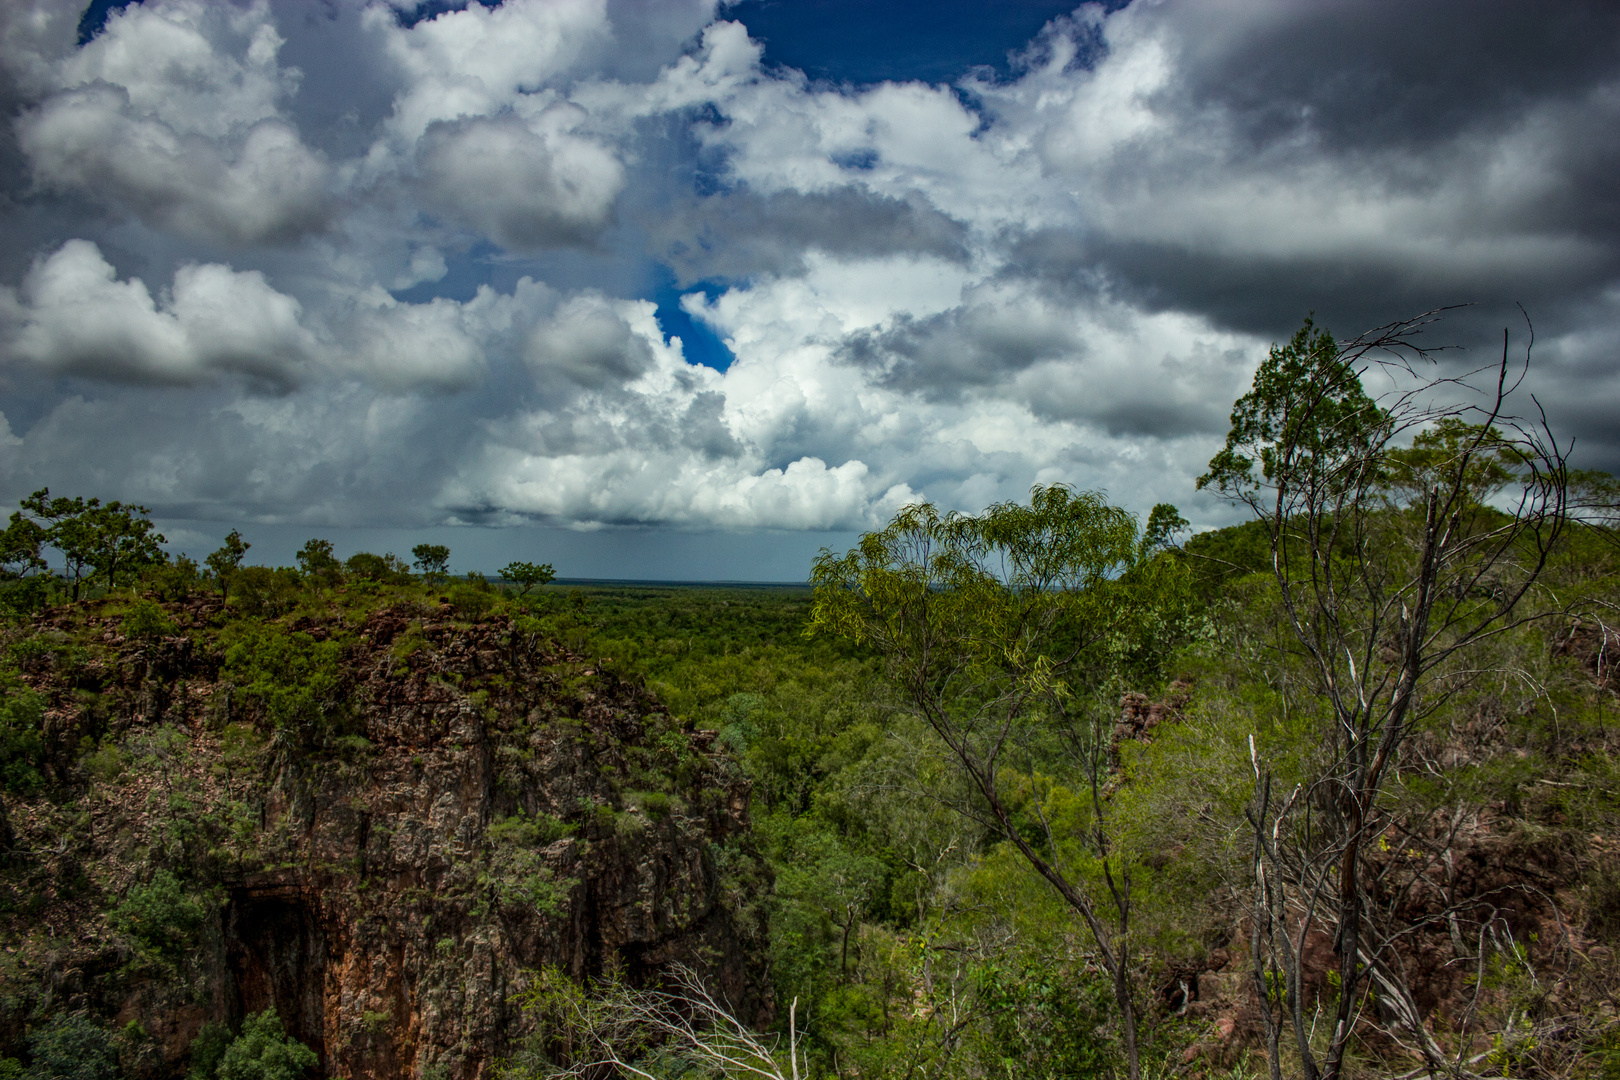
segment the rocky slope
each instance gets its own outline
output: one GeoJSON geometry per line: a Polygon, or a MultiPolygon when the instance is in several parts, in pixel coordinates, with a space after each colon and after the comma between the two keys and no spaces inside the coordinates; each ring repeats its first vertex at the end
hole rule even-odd
{"type": "Polygon", "coordinates": [[[225,621],[217,600],[193,600],[161,612],[87,608],[52,613],[9,646],[22,693],[44,708],[36,791],[7,796],[0,892],[0,1053],[19,1054],[27,1029],[49,1015],[78,1011],[117,1026],[126,1075],[179,1076],[202,1028],[274,1006],[291,1032],[319,1053],[321,1075],[360,1078],[488,1076],[531,1028],[520,1002],[533,968],[552,964],[581,979],[612,971],[642,981],[676,960],[694,966],[751,1021],[767,1020],[772,1007],[762,972],[763,927],[749,903],[766,874],[748,839],[745,783],[704,732],[682,730],[648,693],[567,652],[526,623],[428,600],[326,607],[274,622],[225,621]]]}

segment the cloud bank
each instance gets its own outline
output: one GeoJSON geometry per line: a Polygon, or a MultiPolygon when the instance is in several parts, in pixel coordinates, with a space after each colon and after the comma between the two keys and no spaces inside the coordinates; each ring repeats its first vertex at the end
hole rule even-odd
{"type": "Polygon", "coordinates": [[[1535,389],[1586,465],[1620,468],[1620,193],[1620,17],[1610,5],[1432,4],[1396,15],[1371,3],[1084,6],[1053,20],[1015,59],[1010,77],[965,70],[955,83],[824,84],[777,65],[712,1],[507,0],[416,19],[414,4],[149,0],[115,11],[92,41],[74,43],[82,3],[28,0],[0,11],[0,63],[9,118],[1,143],[0,474],[9,497],[43,485],[141,501],[179,517],[340,525],[549,524],[583,528],[862,530],[916,497],[970,510],[1057,480],[1106,490],[1136,509],[1171,500],[1208,524],[1224,512],[1190,490],[1258,360],[1308,312],[1343,334],[1443,304],[1478,301],[1446,327],[1451,340],[1485,351],[1521,301],[1537,320],[1535,389]],[[683,332],[713,334],[736,359],[723,371],[699,364],[683,332]]]}

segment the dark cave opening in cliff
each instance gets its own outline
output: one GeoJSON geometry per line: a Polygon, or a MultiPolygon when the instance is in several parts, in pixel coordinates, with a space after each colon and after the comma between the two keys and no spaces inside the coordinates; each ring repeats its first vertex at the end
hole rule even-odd
{"type": "Polygon", "coordinates": [[[233,895],[225,916],[226,957],[232,979],[232,1021],[238,1024],[244,1015],[274,1008],[287,1031],[320,1055],[323,1069],[328,1059],[325,1041],[325,976],[327,944],[320,920],[299,894],[279,892],[268,894],[239,889],[233,895]]]}

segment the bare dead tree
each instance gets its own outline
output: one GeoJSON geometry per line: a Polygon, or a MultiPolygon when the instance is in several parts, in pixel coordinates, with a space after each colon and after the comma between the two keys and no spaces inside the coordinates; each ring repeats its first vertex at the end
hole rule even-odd
{"type": "Polygon", "coordinates": [[[1279,607],[1321,715],[1321,749],[1314,772],[1278,806],[1268,772],[1255,754],[1256,796],[1248,814],[1254,837],[1254,975],[1274,1064],[1283,1025],[1290,1026],[1306,1080],[1338,1080],[1352,1031],[1371,987],[1433,1070],[1448,1066],[1423,1024],[1394,951],[1398,930],[1379,922],[1369,893],[1376,870],[1368,849],[1391,826],[1383,794],[1413,728],[1465,683],[1459,659],[1482,642],[1538,616],[1526,603],[1569,519],[1569,469],[1538,405],[1530,419],[1509,413],[1508,404],[1529,366],[1513,362],[1506,330],[1499,362],[1460,377],[1433,377],[1433,355],[1417,339],[1441,314],[1433,311],[1339,344],[1308,321],[1287,347],[1275,347],[1234,409],[1228,441],[1199,482],[1248,507],[1267,531],[1279,607]],[[1320,1062],[1313,1046],[1303,967],[1307,938],[1330,933],[1337,957],[1338,994],[1320,1062]],[[1398,389],[1375,401],[1362,386],[1369,373],[1388,378],[1398,389]]]}
{"type": "Polygon", "coordinates": [[[778,1058],[782,1048],[777,1037],[752,1031],[726,1002],[714,995],[692,968],[675,964],[664,987],[636,989],[614,982],[586,990],[556,971],[545,971],[529,994],[525,1006],[538,1014],[545,1033],[560,1049],[552,1063],[507,1072],[549,1079],[604,1080],[609,1077],[629,1076],[652,1080],[681,1075],[800,1080],[802,1063],[796,1019],[797,999],[790,1008],[786,1068],[778,1058]]]}

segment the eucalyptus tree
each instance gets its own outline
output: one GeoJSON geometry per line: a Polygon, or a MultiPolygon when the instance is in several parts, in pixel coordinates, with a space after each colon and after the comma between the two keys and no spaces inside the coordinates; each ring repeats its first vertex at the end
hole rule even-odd
{"type": "Polygon", "coordinates": [[[522,561],[513,561],[502,568],[499,572],[503,579],[521,586],[519,596],[524,595],[533,588],[547,584],[556,579],[552,563],[538,564],[522,561]]]}
{"type": "Polygon", "coordinates": [[[1097,695],[1143,635],[1161,627],[1185,581],[1179,565],[1158,549],[1180,522],[1172,507],[1159,507],[1147,538],[1132,515],[1096,494],[1055,485],[1033,489],[1030,504],[995,504],[980,515],[942,514],[930,503],[904,507],[885,529],[867,534],[844,556],[824,551],[811,572],[816,589],[810,627],[869,645],[881,655],[899,704],[931,728],[973,793],[974,803],[958,807],[1008,842],[1082,920],[1113,986],[1131,1078],[1140,1076],[1131,936],[1133,867],[1111,837],[1102,787],[1109,764],[1111,720],[1096,707],[1097,695]],[[1063,813],[1026,796],[1038,762],[1028,751],[1053,742],[1069,747],[1090,801],[1087,814],[1063,813]]]}
{"type": "Polygon", "coordinates": [[[1372,899],[1374,841],[1391,826],[1385,791],[1412,731],[1468,676],[1466,655],[1478,644],[1535,616],[1525,603],[1566,526],[1568,473],[1562,453],[1543,420],[1514,416],[1507,405],[1524,372],[1512,362],[1505,330],[1501,360],[1466,376],[1440,378],[1418,336],[1437,316],[1433,313],[1385,326],[1342,344],[1308,319],[1287,345],[1272,347],[1247,393],[1235,403],[1226,442],[1199,483],[1248,508],[1265,532],[1280,611],[1320,716],[1318,760],[1291,794],[1274,799],[1262,753],[1253,752],[1257,796],[1250,815],[1255,845],[1254,979],[1266,1022],[1273,1076],[1280,1076],[1277,1048],[1282,1025],[1291,1023],[1306,1080],[1340,1077],[1364,987],[1371,986],[1436,1068],[1442,1057],[1399,970],[1394,925],[1378,925],[1372,899]],[[1308,935],[1325,930],[1335,943],[1339,992],[1321,1060],[1311,1046],[1302,956],[1308,935]],[[1369,372],[1395,388],[1376,401],[1364,387],[1369,372]]]}
{"type": "Polygon", "coordinates": [[[205,564],[213,574],[219,585],[222,597],[227,597],[231,580],[240,569],[247,552],[253,545],[243,540],[238,530],[234,529],[225,537],[220,548],[206,557],[205,564]]]}
{"type": "Polygon", "coordinates": [[[424,543],[416,545],[412,548],[412,554],[415,560],[415,564],[425,580],[430,582],[441,581],[447,576],[450,551],[448,546],[424,543]]]}
{"type": "Polygon", "coordinates": [[[167,561],[161,546],[166,539],[155,530],[147,507],[114,501],[103,504],[98,498],[51,496],[48,488],[42,488],[20,502],[21,511],[13,516],[12,525],[22,539],[58,550],[72,586],[72,600],[77,601],[82,582],[100,571],[110,588],[116,585],[119,572],[167,561]],[[32,530],[22,523],[26,521],[33,523],[32,530]]]}

